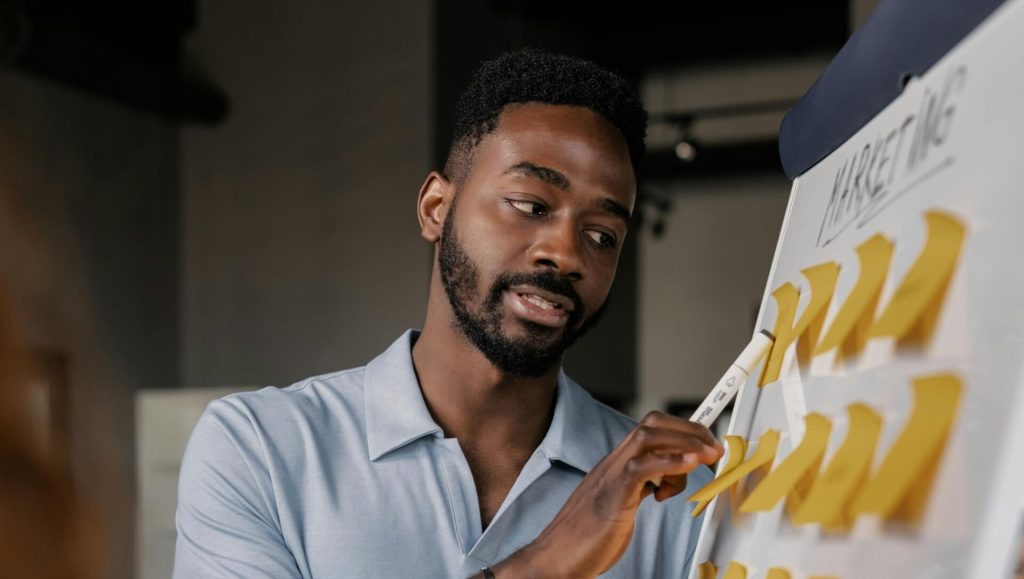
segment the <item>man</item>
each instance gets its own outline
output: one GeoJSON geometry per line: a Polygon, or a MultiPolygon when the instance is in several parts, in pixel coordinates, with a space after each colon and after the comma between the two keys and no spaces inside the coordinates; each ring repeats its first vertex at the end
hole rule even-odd
{"type": "Polygon", "coordinates": [[[682,497],[661,503],[685,490],[708,482],[711,473],[703,466],[720,458],[723,447],[700,425],[656,413],[637,424],[593,400],[561,371],[562,352],[596,322],[606,302],[636,196],[636,170],[643,152],[646,115],[635,93],[620,78],[585,61],[525,49],[484,64],[459,102],[455,133],[444,174],[430,172],[418,195],[418,214],[422,236],[436,247],[426,318],[421,332],[409,331],[366,367],[313,378],[286,388],[234,395],[212,403],[195,428],[181,469],[175,577],[530,577],[682,577],[687,573],[698,527],[682,497]],[[647,481],[664,478],[658,488],[647,481]]]}

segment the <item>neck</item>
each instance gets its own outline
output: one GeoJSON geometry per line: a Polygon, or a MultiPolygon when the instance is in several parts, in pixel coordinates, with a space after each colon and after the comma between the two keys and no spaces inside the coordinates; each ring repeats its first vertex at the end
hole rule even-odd
{"type": "Polygon", "coordinates": [[[438,292],[431,292],[427,317],[423,329],[412,350],[413,362],[425,401],[432,415],[448,437],[458,438],[461,444],[532,452],[540,443],[547,431],[553,414],[559,368],[554,367],[541,376],[534,378],[510,376],[498,370],[451,322],[451,310],[442,290],[438,299],[438,292]]]}

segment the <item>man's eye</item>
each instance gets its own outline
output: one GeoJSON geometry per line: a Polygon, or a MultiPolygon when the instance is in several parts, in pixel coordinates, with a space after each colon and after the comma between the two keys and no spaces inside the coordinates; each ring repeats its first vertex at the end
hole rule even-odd
{"type": "Polygon", "coordinates": [[[509,205],[522,212],[534,216],[541,216],[547,214],[547,208],[542,204],[534,201],[516,200],[507,200],[509,205]]]}
{"type": "Polygon", "coordinates": [[[599,247],[606,248],[611,248],[615,247],[616,238],[615,237],[605,232],[598,230],[587,230],[586,233],[599,247]]]}

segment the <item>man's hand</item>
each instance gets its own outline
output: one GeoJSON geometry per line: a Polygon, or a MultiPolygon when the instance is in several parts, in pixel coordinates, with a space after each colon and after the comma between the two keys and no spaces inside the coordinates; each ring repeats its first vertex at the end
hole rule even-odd
{"type": "Polygon", "coordinates": [[[724,454],[724,448],[704,426],[658,412],[652,412],[645,417],[614,450],[597,465],[580,484],[554,519],[536,540],[493,569],[497,577],[568,577],[577,578],[597,576],[612,567],[627,549],[632,536],[636,513],[643,499],[652,493],[659,502],[681,493],[686,487],[686,475],[700,464],[712,464],[724,454]],[[662,483],[657,489],[647,481],[662,476],[662,483]]]}

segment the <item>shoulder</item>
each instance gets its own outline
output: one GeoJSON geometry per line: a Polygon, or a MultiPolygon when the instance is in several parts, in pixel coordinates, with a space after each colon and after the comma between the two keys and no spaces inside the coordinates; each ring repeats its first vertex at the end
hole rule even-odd
{"type": "Polygon", "coordinates": [[[214,419],[230,429],[253,427],[266,428],[310,418],[314,418],[328,410],[341,411],[346,414],[362,409],[363,397],[363,378],[365,366],[307,378],[286,387],[269,386],[255,391],[234,393],[210,402],[204,413],[204,418],[214,419]]]}
{"type": "Polygon", "coordinates": [[[284,388],[269,386],[255,391],[235,393],[214,400],[209,403],[193,429],[186,454],[186,461],[205,455],[214,458],[225,451],[242,456],[248,462],[273,462],[275,458],[288,457],[290,449],[314,439],[322,439],[337,435],[340,425],[346,425],[349,436],[361,430],[364,421],[363,402],[363,367],[308,378],[284,388]]]}
{"type": "Polygon", "coordinates": [[[234,393],[214,401],[213,405],[222,406],[224,405],[260,411],[277,408],[282,404],[286,406],[300,406],[329,398],[361,398],[365,366],[362,366],[310,377],[285,387],[268,386],[256,391],[234,393]]]}

